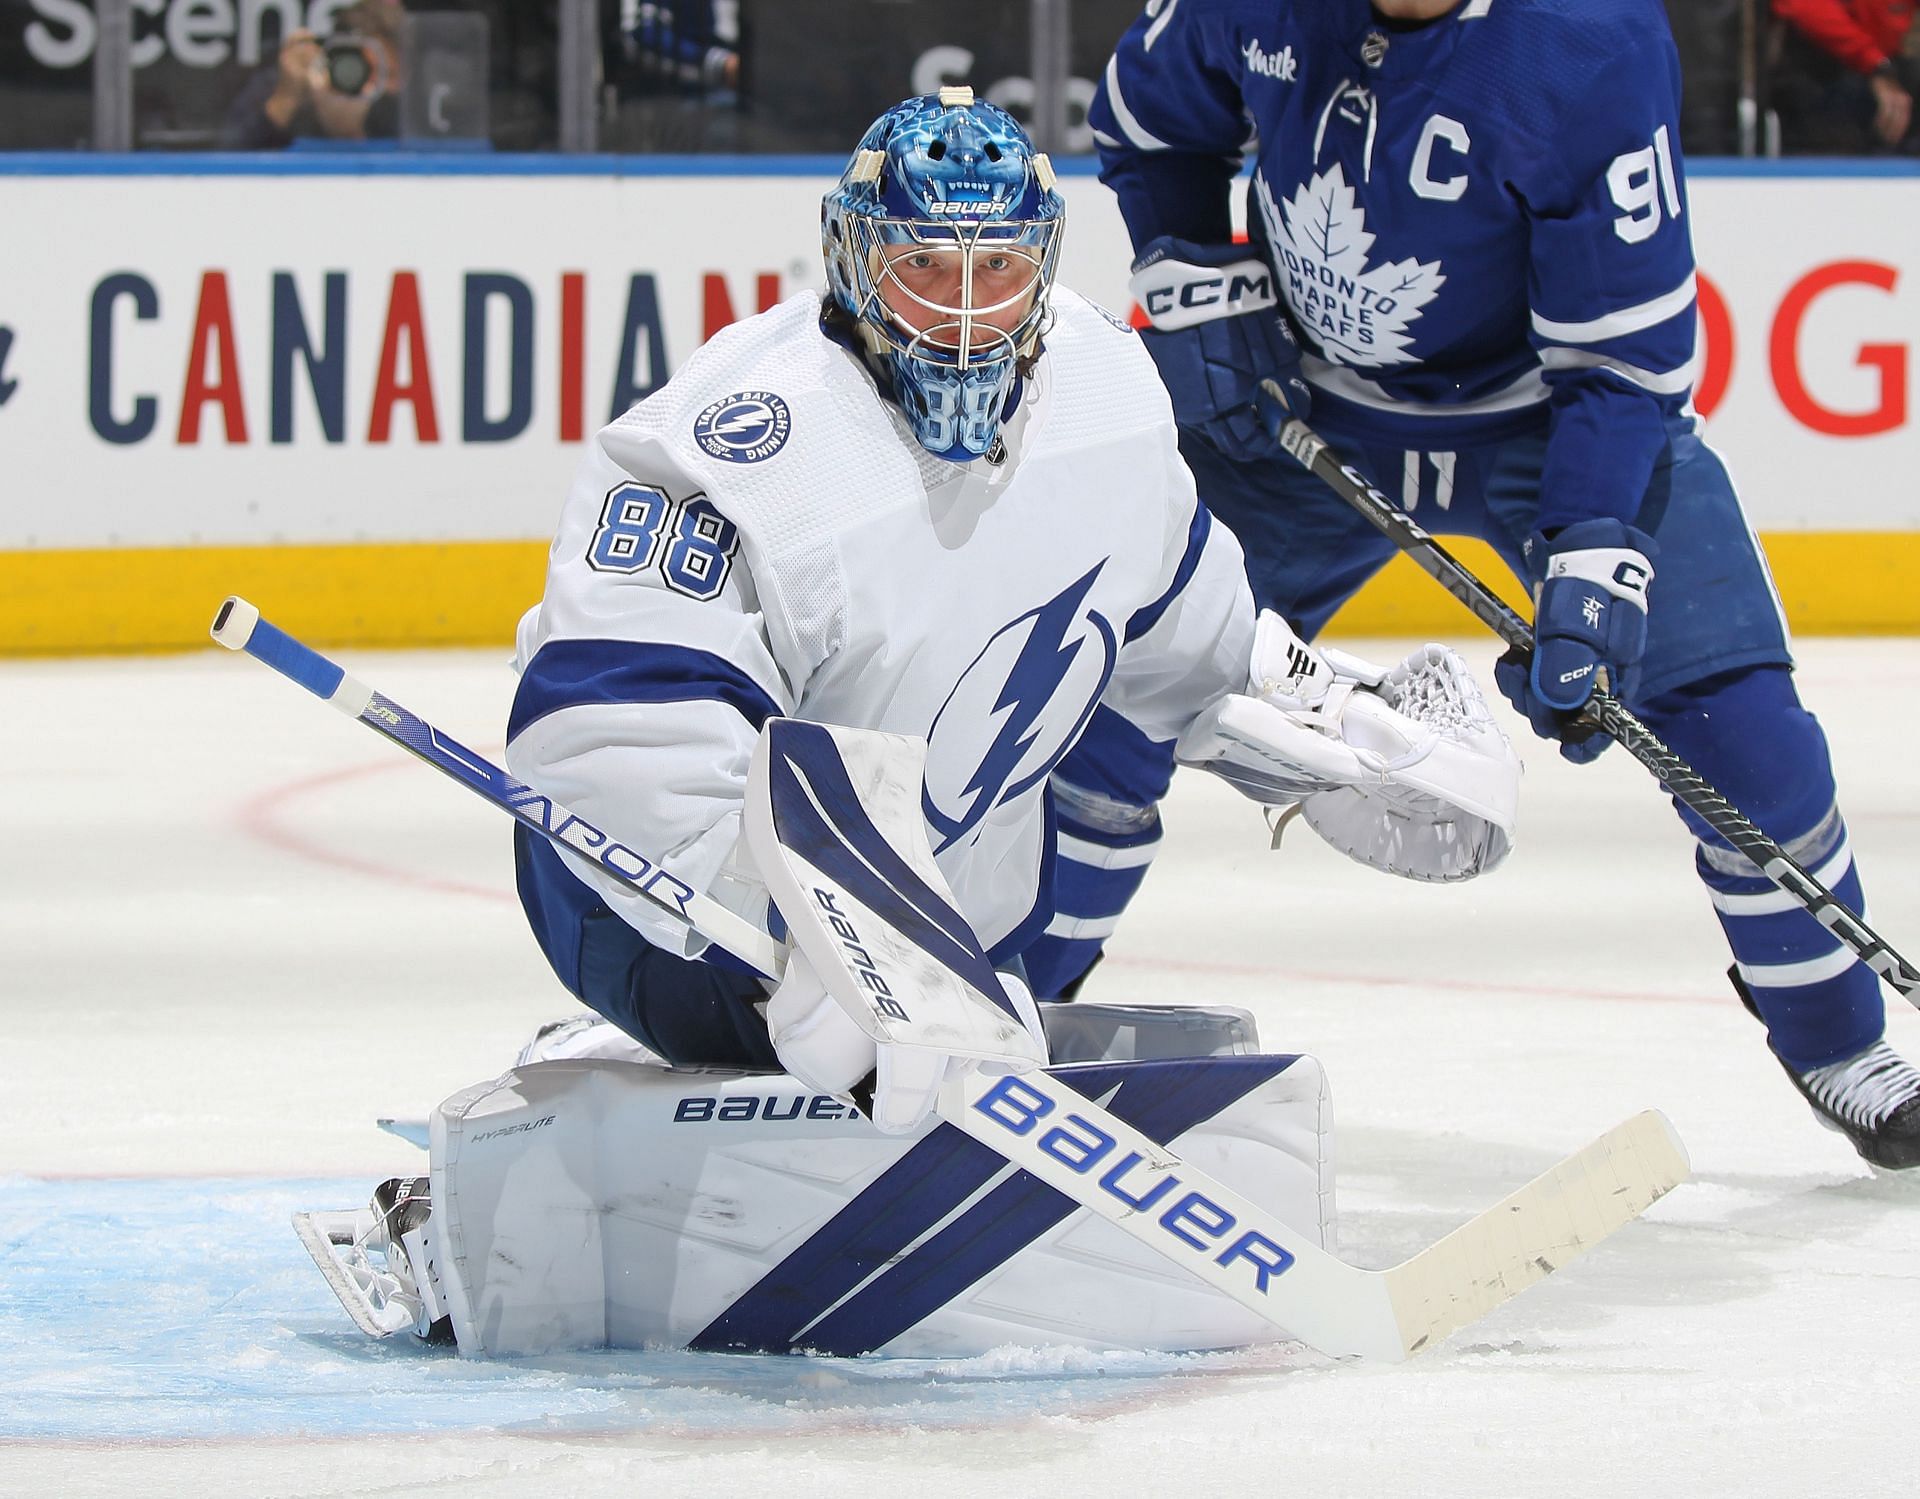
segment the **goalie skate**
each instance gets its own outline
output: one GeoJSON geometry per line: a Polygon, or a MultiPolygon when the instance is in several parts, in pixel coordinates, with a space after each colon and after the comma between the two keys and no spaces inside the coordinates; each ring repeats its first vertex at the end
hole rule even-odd
{"type": "Polygon", "coordinates": [[[292,1215],[295,1231],[356,1326],[372,1337],[383,1338],[408,1330],[426,1342],[451,1342],[452,1330],[440,1288],[428,1226],[431,1215],[428,1177],[391,1178],[377,1186],[368,1207],[357,1210],[302,1212],[292,1215]]]}

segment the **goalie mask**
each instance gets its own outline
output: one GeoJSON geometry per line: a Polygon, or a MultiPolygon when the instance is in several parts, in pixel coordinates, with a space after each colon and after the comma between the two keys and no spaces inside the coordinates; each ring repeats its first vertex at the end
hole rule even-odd
{"type": "Polygon", "coordinates": [[[883,367],[918,442],[935,456],[960,464],[977,459],[991,450],[1023,364],[1039,350],[1065,209],[1049,162],[1010,115],[959,86],[899,104],[870,126],[837,186],[822,199],[822,239],[832,301],[853,320],[863,348],[883,367]]]}

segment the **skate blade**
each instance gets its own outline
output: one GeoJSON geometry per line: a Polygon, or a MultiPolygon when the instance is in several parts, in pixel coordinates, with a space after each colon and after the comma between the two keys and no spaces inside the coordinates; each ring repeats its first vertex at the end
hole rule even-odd
{"type": "Polygon", "coordinates": [[[366,1214],[347,1211],[296,1212],[292,1216],[293,1228],[332,1290],[357,1327],[376,1340],[415,1328],[415,1309],[391,1293],[399,1288],[396,1278],[374,1266],[359,1243],[357,1230],[364,1225],[366,1214]]]}

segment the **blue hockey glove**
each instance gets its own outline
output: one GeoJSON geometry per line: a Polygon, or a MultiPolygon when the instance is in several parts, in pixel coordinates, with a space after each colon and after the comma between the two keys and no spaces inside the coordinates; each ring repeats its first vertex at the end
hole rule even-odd
{"type": "Polygon", "coordinates": [[[1529,666],[1514,652],[1501,659],[1494,672],[1499,689],[1541,737],[1561,740],[1561,755],[1577,764],[1591,761],[1611,742],[1608,736],[1571,721],[1599,685],[1617,697],[1630,696],[1647,639],[1647,593],[1658,549],[1653,537],[1616,519],[1595,519],[1564,527],[1550,538],[1538,532],[1526,542],[1526,556],[1536,575],[1535,645],[1529,666]]]}
{"type": "Polygon", "coordinates": [[[1286,393],[1286,414],[1304,420],[1310,412],[1311,396],[1301,374],[1299,349],[1278,298],[1274,273],[1245,244],[1203,246],[1164,236],[1151,242],[1134,263],[1131,290],[1152,323],[1141,335],[1167,389],[1180,426],[1198,430],[1227,457],[1242,461],[1273,457],[1281,451],[1269,421],[1275,415],[1270,397],[1264,411],[1255,407],[1261,380],[1271,379],[1286,393]]]}

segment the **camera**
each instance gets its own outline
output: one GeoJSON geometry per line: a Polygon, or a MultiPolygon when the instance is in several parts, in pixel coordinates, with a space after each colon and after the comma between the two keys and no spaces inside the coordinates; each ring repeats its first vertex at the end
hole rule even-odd
{"type": "MultiPolygon", "coordinates": [[[[367,93],[381,71],[368,39],[359,35],[346,34],[331,37],[326,41],[324,49],[329,86],[335,93],[351,98],[367,93]]],[[[385,92],[383,79],[379,92],[385,92]]]]}

